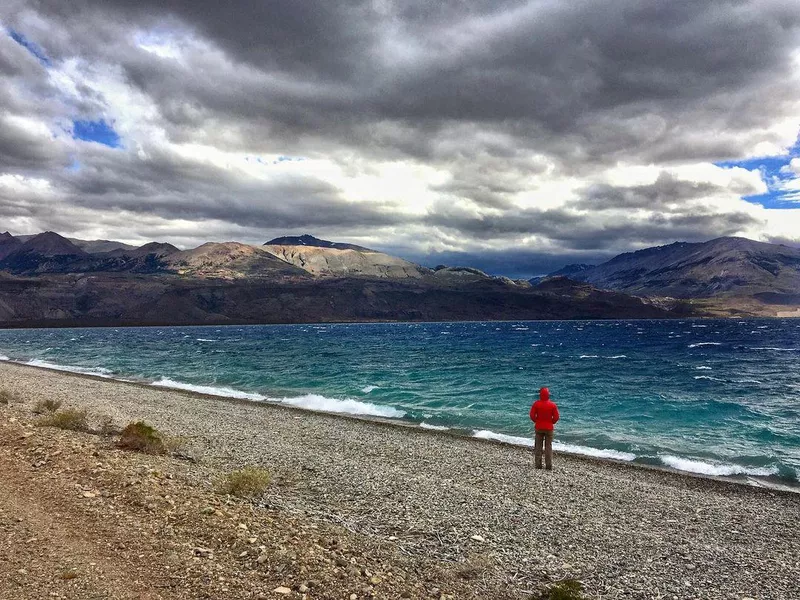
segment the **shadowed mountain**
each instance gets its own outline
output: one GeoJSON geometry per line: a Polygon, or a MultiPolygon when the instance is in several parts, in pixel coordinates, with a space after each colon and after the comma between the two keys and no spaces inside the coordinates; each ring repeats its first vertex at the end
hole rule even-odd
{"type": "Polygon", "coordinates": [[[0,234],[0,260],[4,259],[9,254],[22,245],[22,241],[21,241],[7,232],[0,234]]]}
{"type": "Polygon", "coordinates": [[[163,257],[180,252],[182,251],[173,245],[168,243],[150,242],[138,247],[134,247],[122,249],[118,249],[108,252],[108,255],[113,256],[127,257],[136,258],[151,255],[158,257],[163,257]]]}
{"type": "Polygon", "coordinates": [[[45,232],[32,237],[16,247],[0,261],[0,269],[6,270],[12,273],[40,273],[58,271],[76,259],[88,254],[67,239],[54,232],[45,232]]]}
{"type": "Polygon", "coordinates": [[[753,241],[745,238],[725,237],[702,243],[681,242],[619,255],[608,262],[570,276],[604,289],[618,290],[637,295],[670,296],[681,298],[705,298],[719,296],[752,296],[762,293],[796,295],[800,293],[800,249],[753,241]]]}
{"type": "Polygon", "coordinates": [[[133,250],[137,247],[132,245],[121,242],[109,240],[85,240],[73,238],[66,238],[71,242],[89,254],[104,253],[121,250],[133,250]]]}
{"type": "Polygon", "coordinates": [[[334,242],[320,239],[308,234],[304,234],[299,236],[284,236],[272,239],[264,244],[266,246],[303,246],[323,248],[328,248],[340,250],[353,250],[367,252],[375,252],[375,251],[365,247],[347,243],[334,242]]]}
{"type": "Polygon", "coordinates": [[[397,279],[418,279],[430,274],[430,270],[400,258],[351,244],[343,244],[321,240],[308,235],[302,236],[277,238],[267,243],[262,247],[278,258],[294,265],[316,276],[335,277],[359,277],[397,279]]]}
{"type": "Polygon", "coordinates": [[[544,275],[534,277],[528,280],[531,284],[535,285],[543,281],[548,278],[555,277],[566,277],[577,281],[581,280],[581,277],[588,271],[594,268],[595,265],[581,264],[570,264],[554,272],[544,275]]]}

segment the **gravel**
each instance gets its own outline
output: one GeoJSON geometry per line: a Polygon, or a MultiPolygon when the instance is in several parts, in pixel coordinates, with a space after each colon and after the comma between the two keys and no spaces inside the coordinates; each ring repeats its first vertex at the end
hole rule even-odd
{"type": "Polygon", "coordinates": [[[0,367],[0,386],[23,397],[62,400],[65,406],[87,408],[97,419],[108,415],[119,425],[141,419],[187,441],[186,453],[199,459],[198,478],[210,477],[207,472],[259,465],[272,472],[274,483],[259,501],[263,508],[335,524],[379,544],[389,545],[411,559],[436,560],[468,577],[474,571],[476,577],[501,581],[521,598],[546,583],[573,577],[582,581],[588,598],[789,600],[800,598],[800,545],[797,534],[800,494],[756,487],[556,453],[553,471],[535,471],[530,449],[393,424],[303,411],[287,407],[224,399],[2,363],[0,367]]]}

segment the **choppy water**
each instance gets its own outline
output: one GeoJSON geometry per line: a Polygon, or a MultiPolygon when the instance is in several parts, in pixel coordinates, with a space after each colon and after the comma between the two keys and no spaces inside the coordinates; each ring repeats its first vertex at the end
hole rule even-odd
{"type": "Polygon", "coordinates": [[[664,465],[695,473],[797,482],[800,475],[800,320],[691,320],[683,321],[570,321],[481,323],[370,324],[12,330],[0,330],[0,358],[33,364],[259,401],[281,402],[306,408],[410,420],[427,427],[456,429],[472,435],[530,444],[531,427],[527,411],[541,386],[548,386],[561,411],[555,448],[627,461],[664,465]]]}

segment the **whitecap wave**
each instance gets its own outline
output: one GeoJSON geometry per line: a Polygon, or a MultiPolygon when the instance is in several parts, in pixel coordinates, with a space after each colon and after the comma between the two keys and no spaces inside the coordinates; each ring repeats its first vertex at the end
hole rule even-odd
{"type": "Polygon", "coordinates": [[[91,368],[58,364],[38,359],[33,359],[25,362],[24,364],[47,369],[80,374],[96,376],[106,378],[111,378],[113,372],[105,368],[99,367],[91,368]]]}
{"type": "Polygon", "coordinates": [[[721,379],[710,376],[704,375],[697,375],[693,377],[696,380],[703,380],[720,381],[724,381],[721,379]]]}
{"type": "Polygon", "coordinates": [[[247,392],[227,387],[198,385],[181,382],[167,378],[163,378],[158,381],[152,383],[153,386],[190,391],[215,396],[283,404],[314,411],[330,412],[355,415],[374,416],[390,418],[402,418],[406,413],[390,406],[382,406],[351,399],[335,399],[316,394],[310,394],[294,397],[273,398],[252,392],[247,392]]]}
{"type": "MultiPolygon", "coordinates": [[[[558,451],[599,458],[605,458],[625,461],[629,462],[635,459],[636,455],[632,453],[610,449],[600,449],[580,445],[554,441],[553,448],[558,451]]],[[[472,437],[483,439],[494,440],[516,445],[531,447],[535,444],[532,438],[516,436],[494,432],[490,430],[475,430],[472,437]]]]}
{"type": "Polygon", "coordinates": [[[379,389],[379,386],[373,385],[367,385],[361,389],[362,393],[366,394],[370,393],[376,389],[379,389]]]}
{"type": "Polygon", "coordinates": [[[610,360],[621,359],[625,359],[628,357],[625,355],[615,355],[614,356],[606,357],[610,360]]]}
{"type": "Polygon", "coordinates": [[[423,421],[419,425],[420,428],[425,429],[441,431],[447,430],[451,429],[449,427],[430,424],[423,421]]]}
{"type": "Polygon", "coordinates": [[[215,342],[218,340],[213,339],[203,338],[196,338],[196,341],[205,342],[215,342]]]}
{"type": "Polygon", "coordinates": [[[683,458],[672,455],[660,455],[659,458],[663,464],[672,468],[679,470],[698,474],[716,476],[749,475],[763,477],[777,475],[779,472],[777,467],[750,468],[734,464],[729,464],[711,463],[702,461],[683,458]]]}
{"type": "Polygon", "coordinates": [[[0,361],[8,361],[12,360],[7,356],[3,355],[0,355],[0,361]]]}
{"type": "Polygon", "coordinates": [[[389,418],[402,418],[406,412],[387,406],[381,406],[350,399],[335,399],[315,394],[308,394],[300,397],[276,399],[276,402],[310,410],[356,415],[375,416],[389,418]]]}
{"type": "Polygon", "coordinates": [[[689,344],[688,348],[693,348],[707,346],[719,346],[723,344],[719,342],[699,342],[697,343],[689,344]]]}
{"type": "Polygon", "coordinates": [[[216,396],[261,401],[267,400],[267,398],[261,394],[242,391],[227,387],[208,386],[191,384],[161,377],[161,379],[152,383],[153,386],[194,392],[216,396]]]}
{"type": "Polygon", "coordinates": [[[599,358],[599,356],[597,355],[580,355],[579,359],[595,358],[599,358]]]}
{"type": "Polygon", "coordinates": [[[765,351],[788,352],[793,352],[800,351],[800,348],[789,348],[767,347],[754,347],[750,350],[761,351],[765,351]]]}
{"type": "Polygon", "coordinates": [[[708,366],[698,366],[694,368],[697,370],[712,370],[712,367],[708,366]]]}

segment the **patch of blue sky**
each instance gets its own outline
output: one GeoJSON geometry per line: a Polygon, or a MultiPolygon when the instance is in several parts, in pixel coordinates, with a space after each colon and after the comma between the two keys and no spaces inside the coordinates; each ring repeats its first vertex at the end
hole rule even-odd
{"type": "MultiPolygon", "coordinates": [[[[265,160],[261,157],[253,157],[252,160],[261,164],[268,165],[276,165],[285,162],[299,162],[307,159],[304,157],[298,157],[282,155],[279,155],[276,159],[272,160],[265,160]]],[[[251,159],[251,157],[245,157],[245,161],[249,162],[251,159]]]]}
{"type": "Polygon", "coordinates": [[[114,148],[120,147],[121,143],[119,136],[111,125],[102,119],[97,121],[83,120],[73,120],[73,138],[86,141],[99,143],[114,148]]]}
{"type": "Polygon", "coordinates": [[[28,39],[21,33],[11,28],[6,29],[8,36],[29,52],[43,65],[48,67],[52,64],[49,58],[40,46],[28,39]]]}
{"type": "Polygon", "coordinates": [[[749,202],[761,205],[769,209],[796,209],[800,200],[800,174],[793,171],[790,166],[792,159],[800,157],[800,137],[786,154],[753,158],[739,161],[727,161],[714,163],[718,166],[726,168],[739,167],[749,170],[758,170],[767,186],[768,191],[763,194],[744,196],[743,199],[749,202]]]}

